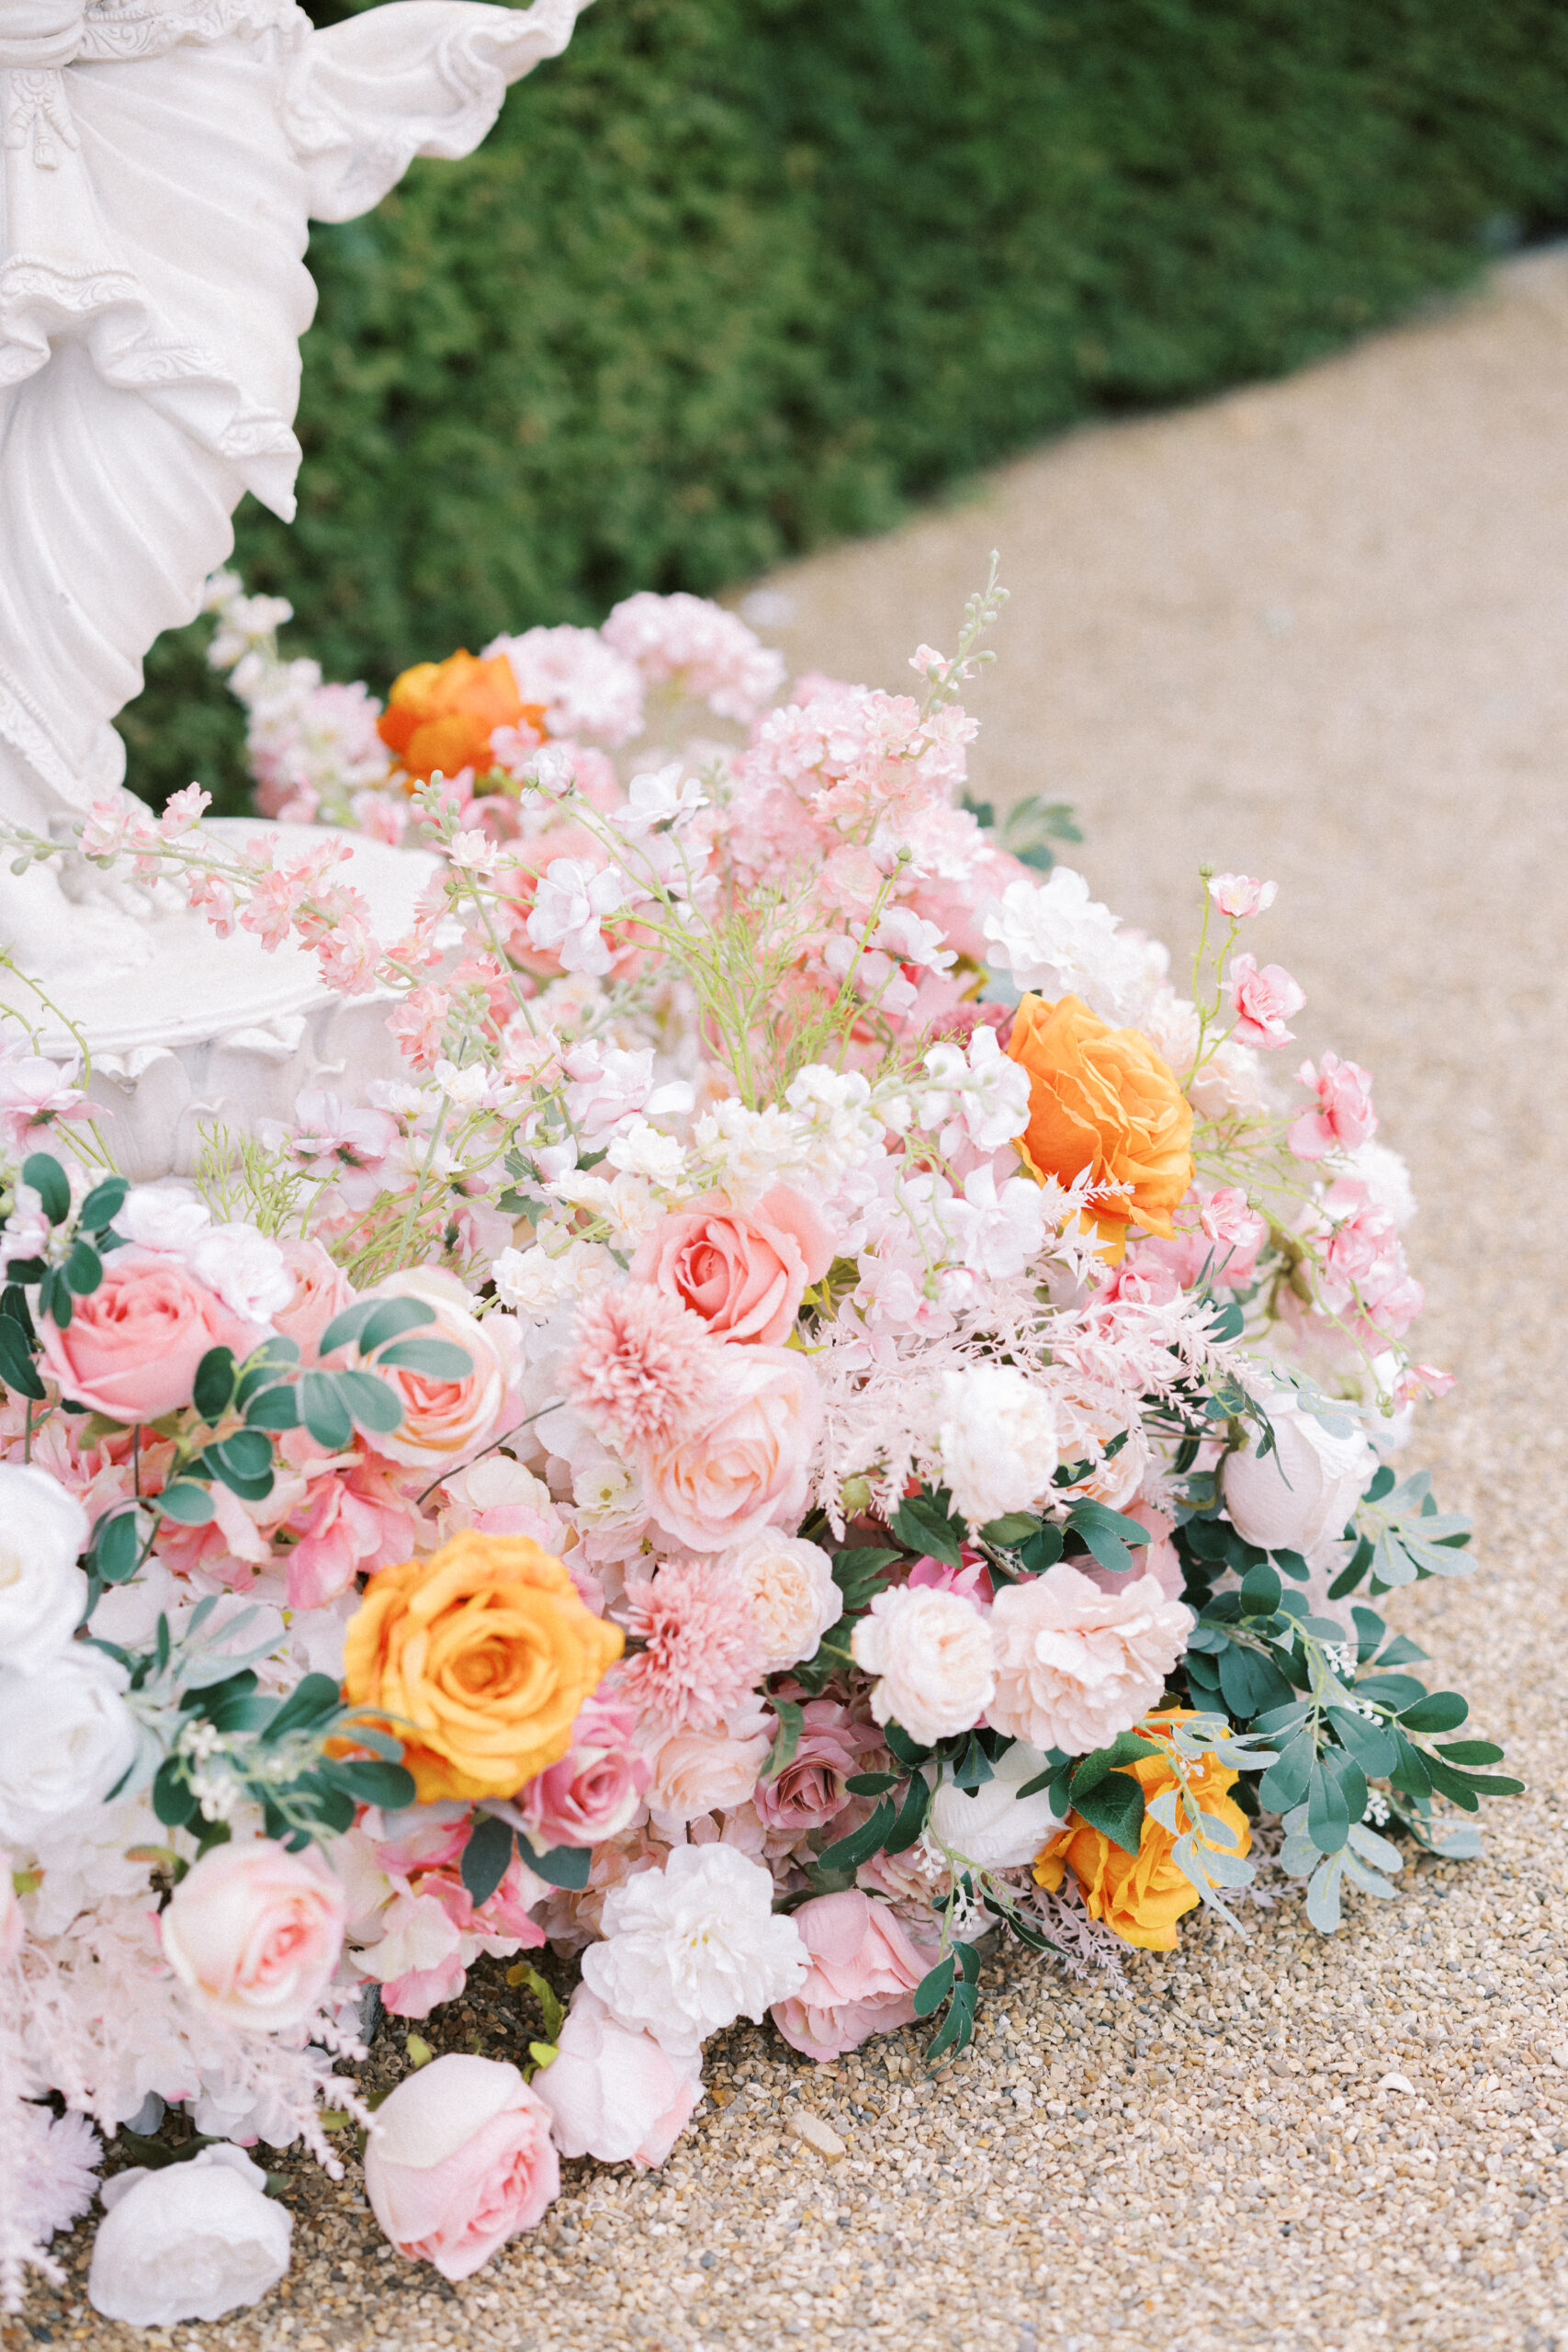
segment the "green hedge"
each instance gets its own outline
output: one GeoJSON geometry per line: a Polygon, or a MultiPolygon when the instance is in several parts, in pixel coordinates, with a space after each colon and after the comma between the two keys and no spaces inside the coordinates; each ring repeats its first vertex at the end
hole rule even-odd
{"type": "MultiPolygon", "coordinates": [[[[290,531],[246,503],[237,556],[251,582],[293,599],[299,646],[380,687],[405,663],[543,619],[594,617],[636,586],[713,590],[829,537],[882,527],[940,484],[1083,415],[1176,400],[1294,366],[1474,271],[1487,251],[1568,220],[1568,15],[1555,0],[597,0],[565,54],[514,91],[486,147],[464,164],[420,164],[376,214],[312,237],[321,312],[305,347],[300,515],[290,531]]],[[[152,797],[197,774],[235,788],[234,723],[189,631],[157,648],[146,695],[125,715],[134,782],[152,797]]]]}

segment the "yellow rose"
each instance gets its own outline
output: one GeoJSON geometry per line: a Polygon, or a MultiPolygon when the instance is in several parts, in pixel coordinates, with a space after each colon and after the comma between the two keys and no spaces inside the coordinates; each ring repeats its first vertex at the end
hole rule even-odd
{"type": "Polygon", "coordinates": [[[1007,1051],[1030,1077],[1030,1119],[1016,1148],[1037,1178],[1054,1177],[1066,1186],[1088,1167],[1095,1182],[1121,1182],[1131,1188],[1096,1201],[1093,1213],[1110,1263],[1122,1258],[1130,1221],[1168,1239],[1174,1233],[1170,1216],[1190,1186],[1192,1112],[1173,1072],[1145,1036],[1134,1029],[1113,1029],[1073,994],[1051,1003],[1027,993],[1015,1012],[1007,1051]]]}
{"type": "Polygon", "coordinates": [[[418,1800],[508,1798],[567,1751],[577,1712],[625,1646],[620,1629],[593,1616],[581,1601],[563,1564],[531,1541],[467,1531],[428,1558],[387,1567],[375,1575],[347,1630],[344,1653],[344,1695],[363,1710],[384,1713],[393,1732],[404,1739],[404,1762],[415,1779],[418,1800]]]}
{"type": "MultiPolygon", "coordinates": [[[[1066,1865],[1072,1867],[1089,1912],[1131,1945],[1145,1950],[1168,1951],[1176,1947],[1176,1921],[1201,1900],[1197,1891],[1171,1859],[1176,1839],[1145,1811],[1137,1855],[1129,1855],[1073,1812],[1035,1859],[1032,1876],[1050,1892],[1060,1887],[1066,1865]]],[[[1229,1826],[1238,1838],[1237,1852],[1247,1852],[1251,1837],[1246,1815],[1226,1793],[1238,1776],[1210,1753],[1189,1768],[1189,1785],[1201,1810],[1229,1826]]],[[[1164,1755],[1139,1758],[1120,1770],[1134,1776],[1144,1789],[1145,1803],[1179,1782],[1164,1755]]],[[[1190,1718],[1190,1713],[1172,1713],[1155,1721],[1156,1730],[1190,1718]]],[[[1202,1844],[1220,1849],[1205,1838],[1202,1844]]]]}

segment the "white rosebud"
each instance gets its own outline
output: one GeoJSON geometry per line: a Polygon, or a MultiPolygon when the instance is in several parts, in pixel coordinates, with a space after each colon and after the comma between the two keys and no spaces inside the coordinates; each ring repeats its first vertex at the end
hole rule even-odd
{"type": "Polygon", "coordinates": [[[107,2211],[96,2233],[87,2285],[88,2299],[101,2314],[139,2327],[164,2327],[191,2320],[213,2321],[260,2300],[288,2271],[293,2219],[286,2209],[265,2195],[265,2174],[236,2147],[223,2143],[205,2149],[191,2161],[154,2170],[136,2166],[107,2180],[100,2195],[107,2211]]]}
{"type": "Polygon", "coordinates": [[[87,1517],[80,1503],[51,1475],[37,1465],[0,1464],[0,1665],[22,1674],[36,1671],[57,1657],[67,1646],[85,1607],[88,1585],[77,1563],[90,1538],[87,1517]]]}
{"type": "Polygon", "coordinates": [[[1265,1457],[1249,1448],[1226,1458],[1222,1479],[1225,1512],[1245,1541],[1267,1551],[1292,1550],[1315,1566],[1323,1564],[1314,1556],[1338,1540],[1377,1465],[1376,1453],[1359,1428],[1337,1435],[1305,1409],[1294,1388],[1271,1381],[1254,1392],[1274,1430],[1275,1446],[1265,1457]]]}
{"type": "Polygon", "coordinates": [[[1045,1789],[1021,1799],[1017,1792],[1047,1770],[1043,1755],[1025,1743],[1017,1741],[996,1761],[992,1778],[972,1793],[960,1790],[946,1773],[934,1793],[930,1815],[931,1832],[947,1849],[983,1870],[1013,1868],[1032,1860],[1060,1819],[1045,1789]]]}

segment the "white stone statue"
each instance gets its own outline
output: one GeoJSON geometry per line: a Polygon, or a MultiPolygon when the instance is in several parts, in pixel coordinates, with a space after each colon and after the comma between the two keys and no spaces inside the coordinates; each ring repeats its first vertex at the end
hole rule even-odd
{"type": "MultiPolygon", "coordinates": [[[[309,218],[344,221],[375,206],[415,157],[468,154],[493,123],[507,85],[565,47],[584,0],[537,0],[524,11],[469,0],[393,0],[321,32],[288,0],[0,0],[0,818],[47,831],[120,786],[125,753],[110,721],[141,686],[141,661],[157,635],[197,616],[204,582],[231,550],[231,514],[245,489],[289,520],[299,451],[292,428],[299,383],[299,341],[314,311],[315,289],[303,263],[309,218]]],[[[321,996],[306,958],[263,959],[253,941],[213,942],[200,978],[176,972],[191,916],[163,918],[150,906],[50,864],[16,877],[0,864],[0,941],[94,1032],[104,986],[159,965],[188,1029],[208,989],[207,1039],[229,1021],[291,1019],[321,996]]],[[[369,842],[357,852],[353,880],[371,894],[390,891],[389,929],[400,928],[423,868],[369,842]]],[[[109,1031],[157,1045],[168,1025],[141,981],[123,992],[109,1031]]]]}

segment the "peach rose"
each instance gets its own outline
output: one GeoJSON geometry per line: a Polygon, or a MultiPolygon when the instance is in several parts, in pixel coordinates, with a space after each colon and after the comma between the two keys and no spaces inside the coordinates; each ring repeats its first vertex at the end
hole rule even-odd
{"type": "Polygon", "coordinates": [[[778,1346],[788,1337],[807,1286],[820,1280],[833,1261],[830,1233],[809,1204],[785,1185],[774,1186],[753,1211],[738,1210],[718,1195],[665,1216],[639,1246],[630,1270],[633,1280],[648,1282],[701,1317],[716,1338],[778,1346]]]}
{"type": "Polygon", "coordinates": [[[704,1430],[668,1446],[642,1448],[636,1456],[647,1504],[658,1521],[694,1551],[715,1553],[739,1543],[765,1526],[796,1518],[807,1499],[810,1458],[821,1424],[821,1403],[816,1376],[803,1354],[769,1346],[727,1348],[719,1376],[720,1408],[704,1430]]]}
{"type": "Polygon", "coordinates": [[[423,781],[438,770],[450,778],[465,768],[486,774],[492,764],[491,740],[495,728],[525,724],[542,734],[545,706],[524,704],[510,664],[503,655],[482,660],[461,649],[443,662],[414,664],[394,681],[377,731],[397,756],[406,777],[423,781]]]}
{"type": "Polygon", "coordinates": [[[395,1432],[373,1440],[376,1453],[433,1476],[481,1447],[494,1432],[518,1363],[514,1321],[507,1316],[475,1317],[468,1293],[457,1276],[438,1268],[419,1265],[389,1276],[365,1295],[378,1299],[404,1297],[423,1301],[434,1309],[434,1320],[406,1336],[437,1340],[457,1346],[469,1360],[471,1370],[461,1378],[444,1378],[404,1367],[389,1367],[383,1374],[404,1401],[404,1418],[395,1432]]]}
{"type": "Polygon", "coordinates": [[[1071,993],[1052,1003],[1026,993],[1014,1015],[1007,1052],[1030,1076],[1030,1120],[1017,1148],[1032,1173],[1068,1184],[1088,1167],[1096,1183],[1119,1182],[1131,1189],[1098,1199],[1093,1211],[1109,1262],[1121,1259],[1130,1222],[1168,1239],[1173,1236],[1172,1213],[1185,1196],[1192,1179],[1192,1112],[1173,1072],[1140,1031],[1112,1028],[1071,993]]]}
{"type": "Polygon", "coordinates": [[[333,1317],[353,1303],[355,1295],[346,1277],[320,1242],[310,1237],[296,1237],[277,1244],[286,1265],[295,1281],[294,1295],[286,1307],[273,1316],[274,1326],[279,1334],[295,1341],[304,1361],[313,1362],[321,1336],[333,1317]]]}
{"type": "Polygon", "coordinates": [[[568,1751],[580,1707],[624,1648],[622,1631],[588,1611],[563,1565],[529,1540],[466,1531],[429,1557],[384,1568],[375,1575],[344,1635],[344,1689],[355,1705],[385,1713],[404,1745],[404,1762],[414,1776],[419,1802],[511,1796],[568,1751]]]}
{"type": "MultiPolygon", "coordinates": [[[[1039,1852],[1032,1873],[1037,1883],[1052,1892],[1060,1886],[1066,1866],[1072,1867],[1089,1912],[1134,1948],[1156,1951],[1175,1949],[1177,1919],[1201,1901],[1198,1891],[1172,1860],[1176,1840],[1145,1809],[1137,1855],[1129,1855],[1074,1812],[1039,1852]]],[[[1211,1753],[1189,1768],[1189,1785],[1202,1812],[1224,1822],[1238,1839],[1235,1851],[1245,1856],[1250,1846],[1250,1830],[1246,1816],[1227,1792],[1238,1776],[1211,1753]]],[[[1179,1784],[1164,1755],[1142,1758],[1120,1769],[1139,1781],[1147,1802],[1179,1784]]],[[[1156,1729],[1190,1719],[1191,1711],[1174,1711],[1159,1718],[1156,1729]]],[[[1213,1840],[1200,1840],[1214,1851],[1213,1840]]]]}
{"type": "Polygon", "coordinates": [[[47,1317],[39,1323],[42,1367],[65,1396],[127,1426],[150,1421],[191,1403],[196,1370],[208,1351],[225,1345],[242,1359],[262,1337],[261,1328],[236,1316],[176,1258],[130,1246],[105,1259],[102,1282],[92,1295],[73,1299],[71,1322],[63,1331],[47,1317]]]}
{"type": "Polygon", "coordinates": [[[650,1812],[666,1822],[688,1823],[712,1812],[731,1810],[750,1799],[772,1743],[773,1723],[758,1706],[724,1727],[711,1730],[688,1729],[676,1732],[660,1745],[653,1759],[653,1781],[646,1794],[650,1812]]]}
{"type": "Polygon", "coordinates": [[[429,2261],[447,2279],[457,2281],[472,2275],[511,2235],[537,2224],[560,2188],[558,2155],[550,2137],[550,2112],[512,2064],[463,2053],[447,2053],[400,2081],[377,2111],[365,2154],[365,2188],[378,2222],[393,2245],[408,2258],[429,2261]]]}
{"type": "Polygon", "coordinates": [[[913,1991],[930,1967],[888,1905],[874,1902],[863,1892],[851,1890],[808,1900],[794,1913],[794,1921],[811,1959],[809,1972],[798,1992],[771,2008],[770,2015],[785,2041],[823,2064],[858,2047],[874,2033],[889,2031],[914,2020],[913,1991]]]}
{"type": "Polygon", "coordinates": [[[200,2009],[244,2030],[274,2030],[299,2026],[310,2019],[337,1966],[344,1932],[345,1895],[338,1881],[318,1860],[265,1838],[220,1844],[197,1861],[175,1889],[160,1922],[164,1957],[200,2009]]]}

